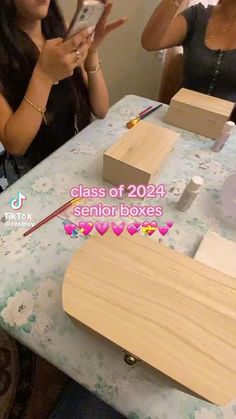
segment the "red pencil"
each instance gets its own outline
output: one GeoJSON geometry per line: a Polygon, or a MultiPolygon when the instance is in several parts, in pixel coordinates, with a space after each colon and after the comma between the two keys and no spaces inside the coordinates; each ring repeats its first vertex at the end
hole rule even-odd
{"type": "Polygon", "coordinates": [[[69,201],[42,220],[37,224],[23,234],[24,237],[28,236],[30,234],[55,217],[65,210],[70,206],[74,204],[75,204],[81,200],[81,198],[76,198],[69,201]]]}

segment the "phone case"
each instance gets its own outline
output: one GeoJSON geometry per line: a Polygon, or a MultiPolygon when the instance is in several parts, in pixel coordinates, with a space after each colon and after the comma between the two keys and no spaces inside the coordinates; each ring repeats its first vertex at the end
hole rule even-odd
{"type": "Polygon", "coordinates": [[[83,29],[87,28],[89,33],[93,32],[97,24],[103,13],[104,9],[104,4],[99,0],[86,0],[82,1],[78,0],[77,7],[75,14],[72,20],[68,30],[66,38],[70,38],[83,29]]]}

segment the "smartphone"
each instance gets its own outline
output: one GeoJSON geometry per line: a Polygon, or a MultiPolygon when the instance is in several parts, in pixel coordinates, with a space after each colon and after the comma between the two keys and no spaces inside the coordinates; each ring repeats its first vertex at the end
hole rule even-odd
{"type": "Polygon", "coordinates": [[[78,0],[77,9],[69,27],[67,32],[66,39],[69,39],[77,33],[86,28],[87,28],[90,35],[94,30],[104,11],[104,3],[99,0],[78,0]]]}

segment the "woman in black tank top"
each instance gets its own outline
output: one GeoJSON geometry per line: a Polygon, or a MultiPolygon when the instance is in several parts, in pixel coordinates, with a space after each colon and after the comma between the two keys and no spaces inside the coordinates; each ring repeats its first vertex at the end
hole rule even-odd
{"type": "Polygon", "coordinates": [[[227,100],[236,102],[236,75],[235,71],[236,65],[236,4],[235,0],[221,0],[214,6],[205,7],[203,4],[199,3],[184,10],[182,13],[178,14],[179,9],[185,4],[185,0],[161,0],[158,6],[149,20],[142,34],[142,46],[149,51],[159,50],[182,45],[184,50],[184,54],[183,82],[182,87],[183,87],[227,100]]]}

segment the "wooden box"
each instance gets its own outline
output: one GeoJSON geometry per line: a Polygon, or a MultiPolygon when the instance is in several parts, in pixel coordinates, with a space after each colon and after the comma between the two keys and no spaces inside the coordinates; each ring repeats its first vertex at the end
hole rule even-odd
{"type": "Polygon", "coordinates": [[[112,184],[117,186],[124,184],[126,187],[131,184],[138,185],[146,185],[154,181],[164,161],[172,150],[179,135],[173,131],[150,123],[141,121],[129,131],[117,142],[108,150],[104,153],[103,160],[103,179],[112,184]]]}
{"type": "Polygon", "coordinates": [[[228,101],[186,89],[182,89],[172,98],[166,118],[167,123],[193,132],[214,139],[218,138],[225,123],[229,120],[235,105],[233,102],[228,101]]]}
{"type": "Polygon", "coordinates": [[[146,363],[161,371],[191,390],[214,403],[223,405],[236,398],[236,283],[235,279],[160,244],[149,238],[136,235],[132,237],[126,232],[118,238],[110,230],[104,237],[93,236],[75,253],[65,275],[62,296],[64,310],[80,322],[122,348],[121,355],[124,349],[146,363]]]}
{"type": "Polygon", "coordinates": [[[235,278],[236,281],[236,262],[235,258],[236,252],[236,243],[232,241],[228,240],[213,232],[209,231],[208,232],[203,239],[196,253],[194,258],[199,261],[209,266],[235,278]]]}

